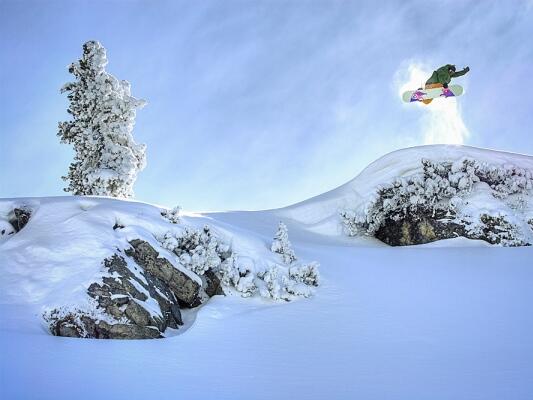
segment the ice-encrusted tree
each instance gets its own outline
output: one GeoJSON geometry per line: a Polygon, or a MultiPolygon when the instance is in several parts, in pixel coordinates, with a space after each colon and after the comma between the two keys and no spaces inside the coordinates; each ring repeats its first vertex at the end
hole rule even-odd
{"type": "Polygon", "coordinates": [[[145,145],[136,143],[132,136],[137,109],[145,106],[145,101],[131,97],[129,81],[119,80],[105,71],[107,61],[105,48],[98,41],[88,41],[83,46],[83,56],[69,66],[69,71],[77,79],[62,86],[61,93],[68,93],[69,106],[68,111],[73,120],[60,122],[58,135],[62,143],[72,144],[75,152],[74,161],[70,164],[68,174],[62,178],[69,184],[64,190],[77,195],[102,195],[126,198],[133,197],[133,186],[138,174],[145,166],[145,145]]]}
{"type": "Polygon", "coordinates": [[[278,227],[275,237],[271,246],[271,251],[277,253],[281,255],[284,263],[289,264],[296,260],[296,257],[288,237],[288,231],[287,227],[284,223],[280,221],[278,227]]]}

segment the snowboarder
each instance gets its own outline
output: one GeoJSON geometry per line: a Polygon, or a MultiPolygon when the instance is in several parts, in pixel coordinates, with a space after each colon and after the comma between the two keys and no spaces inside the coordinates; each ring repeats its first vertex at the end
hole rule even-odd
{"type": "MultiPolygon", "coordinates": [[[[456,78],[465,74],[470,70],[468,66],[462,70],[457,72],[456,70],[456,66],[451,64],[447,64],[434,71],[431,76],[426,82],[424,90],[430,89],[443,88],[443,95],[448,98],[448,86],[452,78],[456,78]]],[[[426,105],[432,102],[433,98],[427,98],[425,99],[419,99],[426,105]]],[[[417,90],[421,91],[422,87],[417,90]]],[[[462,94],[462,87],[461,92],[462,94]]]]}
{"type": "Polygon", "coordinates": [[[430,88],[441,87],[447,88],[452,79],[466,74],[470,70],[468,66],[463,69],[463,70],[456,72],[456,65],[448,64],[441,67],[434,71],[430,78],[426,82],[426,89],[430,88]]]}
{"type": "Polygon", "coordinates": [[[464,75],[469,72],[470,68],[466,67],[460,71],[456,71],[455,65],[447,64],[434,71],[431,76],[426,82],[424,88],[421,87],[415,90],[410,90],[403,93],[402,96],[403,101],[408,103],[413,102],[421,102],[427,105],[432,102],[434,98],[444,98],[460,96],[464,90],[460,85],[449,85],[452,79],[464,75]]]}

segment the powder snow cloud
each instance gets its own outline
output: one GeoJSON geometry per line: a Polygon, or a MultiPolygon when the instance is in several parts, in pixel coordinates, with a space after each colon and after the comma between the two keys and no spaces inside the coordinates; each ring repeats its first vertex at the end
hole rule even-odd
{"type": "MultiPolygon", "coordinates": [[[[410,107],[416,107],[419,112],[419,118],[418,123],[419,129],[418,133],[422,139],[424,144],[464,144],[469,137],[470,133],[463,120],[458,100],[453,98],[444,100],[438,100],[434,101],[429,105],[419,103],[415,104],[409,104],[410,107]]],[[[431,76],[432,70],[428,65],[418,62],[408,61],[397,71],[395,79],[400,98],[402,93],[408,90],[412,90],[423,86],[426,80],[431,76]]]]}

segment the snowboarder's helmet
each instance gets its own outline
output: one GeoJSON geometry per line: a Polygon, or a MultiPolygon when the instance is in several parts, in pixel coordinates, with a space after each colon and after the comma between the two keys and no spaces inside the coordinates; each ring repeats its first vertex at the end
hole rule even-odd
{"type": "Polygon", "coordinates": [[[449,65],[448,69],[453,71],[454,73],[456,70],[456,69],[455,65],[449,65]]]}

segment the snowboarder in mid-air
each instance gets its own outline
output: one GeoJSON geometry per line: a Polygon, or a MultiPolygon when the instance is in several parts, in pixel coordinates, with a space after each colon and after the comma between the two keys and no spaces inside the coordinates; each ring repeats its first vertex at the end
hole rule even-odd
{"type": "Polygon", "coordinates": [[[463,70],[456,72],[456,66],[451,64],[446,65],[441,67],[434,71],[430,78],[426,82],[426,90],[430,85],[433,87],[441,87],[448,88],[448,84],[450,83],[452,78],[455,78],[466,74],[470,70],[469,67],[465,67],[463,70]]]}
{"type": "Polygon", "coordinates": [[[427,105],[432,102],[433,98],[440,97],[448,97],[461,95],[463,91],[462,87],[453,84],[451,88],[448,87],[452,78],[459,77],[469,72],[470,68],[466,67],[460,71],[457,71],[455,65],[450,64],[446,64],[433,72],[430,78],[426,81],[424,89],[420,88],[418,90],[406,92],[403,97],[406,102],[420,101],[427,105]]]}

